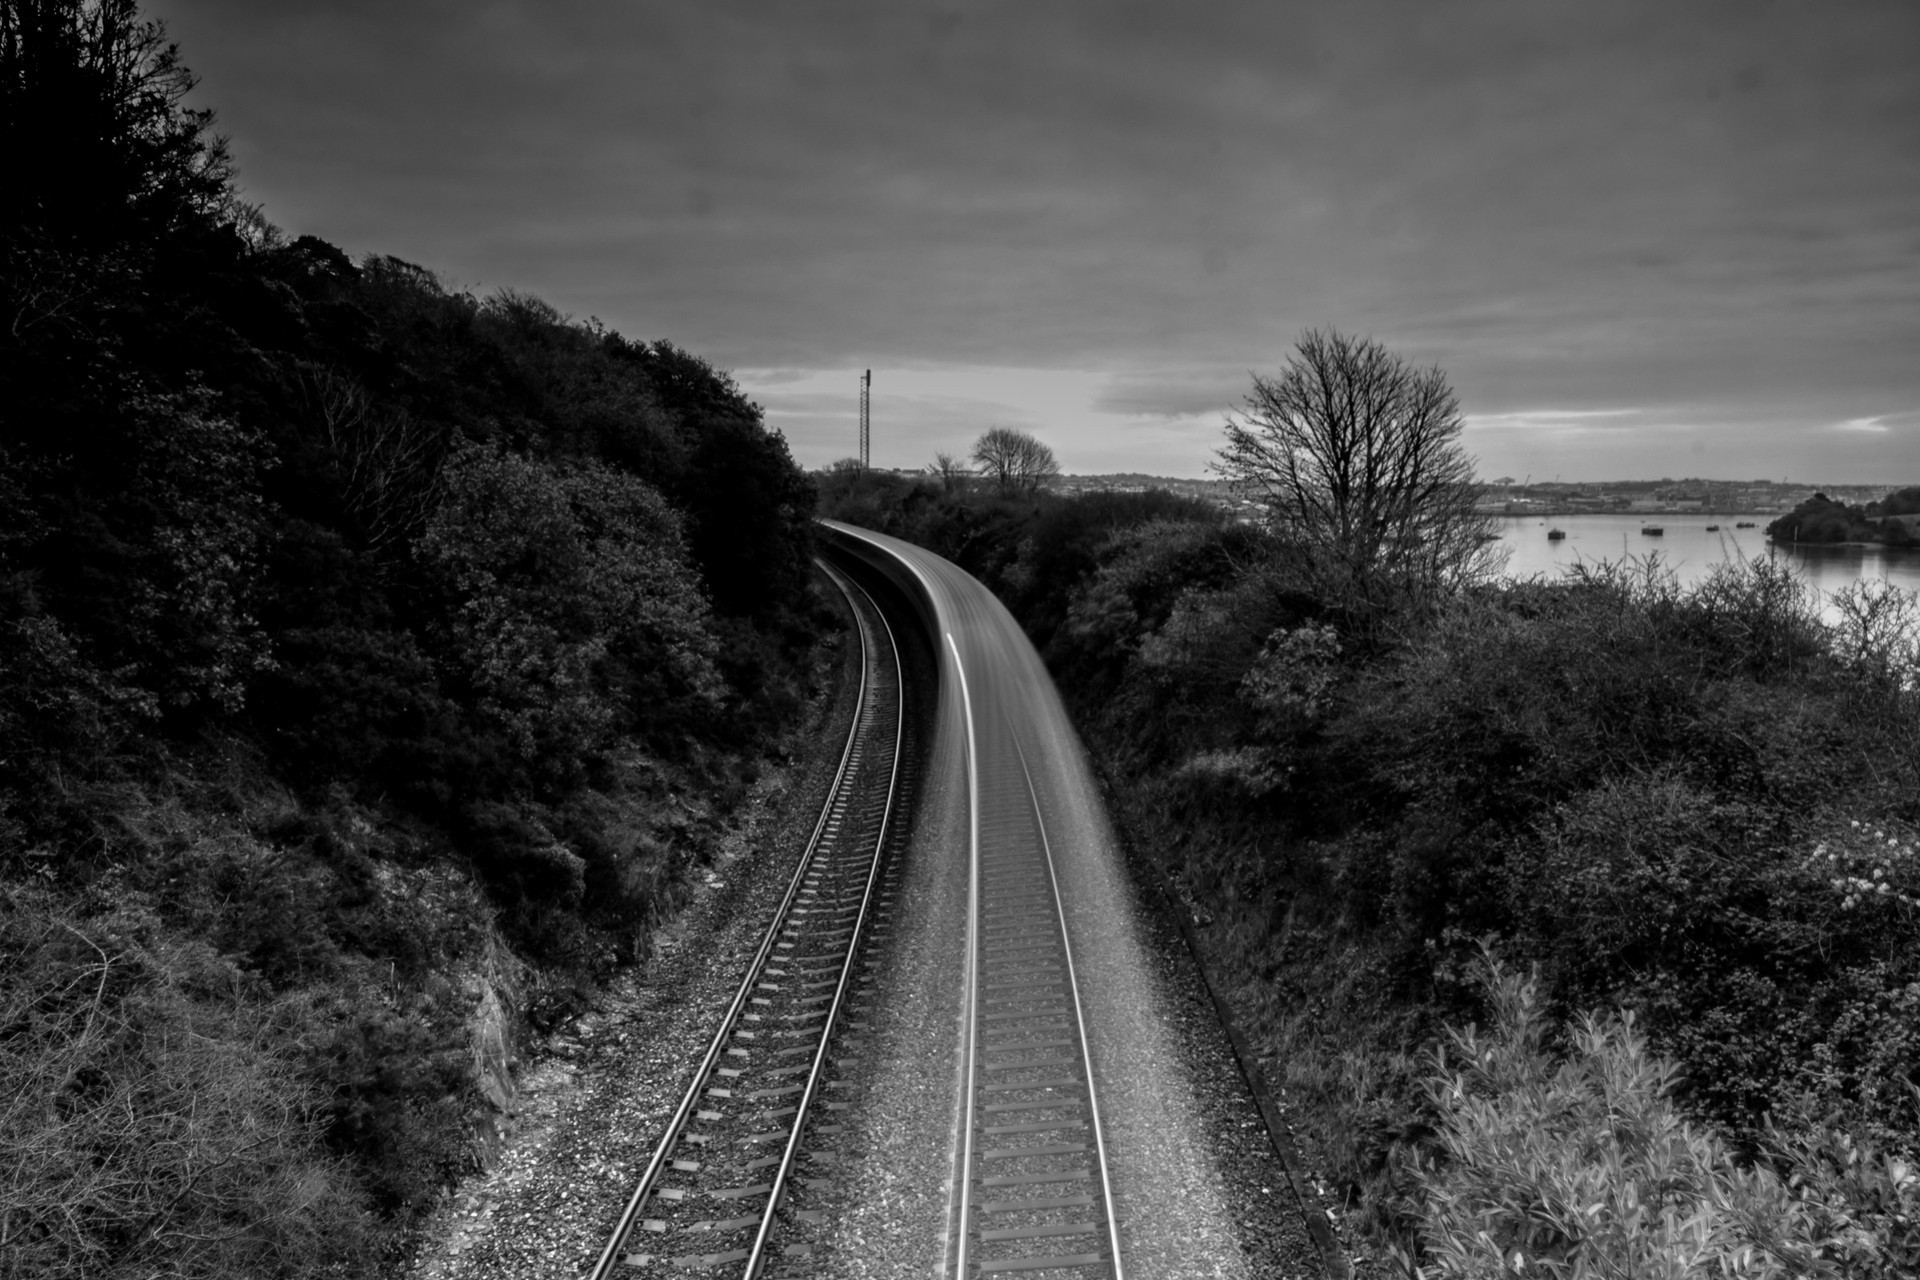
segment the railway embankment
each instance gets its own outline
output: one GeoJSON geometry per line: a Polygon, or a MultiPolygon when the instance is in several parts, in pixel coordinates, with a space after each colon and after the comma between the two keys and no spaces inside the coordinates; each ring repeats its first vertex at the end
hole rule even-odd
{"type": "MultiPolygon", "coordinates": [[[[1604,1189],[1595,1214],[1626,1213],[1654,1187],[1727,1249],[1760,1248],[1810,1274],[1901,1275],[1915,1266],[1916,1044],[1908,1005],[1920,976],[1914,761],[1920,760],[1911,599],[1872,588],[1838,627],[1810,607],[1793,578],[1764,563],[1729,569],[1690,589],[1605,566],[1574,582],[1478,588],[1384,630],[1358,631],[1289,571],[1284,548],[1168,495],[1096,495],[1073,500],[944,494],[879,480],[838,496],[870,523],[946,551],[997,591],[1041,650],[1107,783],[1115,820],[1152,880],[1166,879],[1320,1195],[1362,1273],[1471,1252],[1471,1218],[1518,1233],[1550,1226],[1501,1216],[1514,1203],[1553,1206],[1576,1184],[1604,1189]],[[1593,1111],[1579,1080],[1630,1081],[1631,1110],[1647,1124],[1684,1136],[1676,1166],[1591,1164],[1593,1111]],[[1553,1124],[1529,1108],[1541,1097],[1564,1101],[1553,1124]],[[1469,1070],[1470,1060],[1501,1064],[1502,1078],[1469,1070]]],[[[1685,1242],[1646,1236],[1648,1256],[1677,1257],[1685,1242]]],[[[1607,1248],[1567,1228],[1556,1248],[1607,1248]]]]}
{"type": "Polygon", "coordinates": [[[847,635],[823,647],[817,694],[790,740],[784,761],[764,769],[714,838],[709,857],[693,869],[681,905],[656,922],[644,962],[627,968],[577,1013],[527,1045],[516,1075],[518,1090],[493,1163],[465,1175],[438,1208],[395,1273],[438,1280],[534,1273],[583,1274],[599,1256],[715,1030],[714,1019],[727,1005],[790,881],[794,863],[830,793],[858,692],[859,648],[847,635]]]}
{"type": "Polygon", "coordinates": [[[931,807],[916,834],[899,936],[912,942],[898,971],[885,976],[903,1023],[874,1106],[889,1119],[873,1144],[894,1154],[865,1164],[865,1194],[848,1207],[845,1229],[869,1247],[845,1256],[855,1275],[913,1274],[925,1267],[926,1222],[945,1223],[945,1269],[1051,1266],[1078,1274],[1319,1276],[1325,1268],[1190,954],[1128,874],[1079,740],[1032,645],[998,599],[948,561],[906,544],[840,528],[835,538],[901,565],[933,607],[927,622],[945,639],[939,744],[929,766],[931,807]],[[947,1168],[945,1205],[926,1200],[947,1168]],[[961,1099],[950,1121],[938,1094],[961,1099]],[[930,1093],[916,1108],[897,1100],[930,1093]]]}
{"type": "Polygon", "coordinates": [[[811,484],[729,377],[669,342],[635,342],[511,290],[482,298],[408,262],[279,231],[241,198],[210,114],[180,102],[193,77],[134,6],[54,5],[6,49],[50,69],[16,104],[45,122],[112,121],[118,136],[69,132],[74,170],[107,175],[76,204],[61,183],[11,207],[5,283],[85,280],[41,319],[10,330],[0,375],[0,1018],[0,1079],[22,1083],[0,1126],[1,1271],[44,1277],[362,1275],[399,1248],[456,1177],[489,1155],[520,1084],[512,1061],[639,961],[804,713],[821,619],[809,582],[811,484]]]}

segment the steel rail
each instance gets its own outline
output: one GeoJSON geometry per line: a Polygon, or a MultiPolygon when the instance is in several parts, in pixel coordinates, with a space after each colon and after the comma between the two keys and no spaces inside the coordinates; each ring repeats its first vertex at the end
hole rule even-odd
{"type": "Polygon", "coordinates": [[[1091,1131],[1094,1140],[1105,1208],[1113,1280],[1125,1280],[1113,1207],[1113,1198],[1084,1015],[1055,865],[1041,809],[1025,755],[1016,738],[1015,742],[1040,836],[1060,929],[1067,976],[1067,989],[1072,1001],[1082,1052],[1082,1063],[1086,1077],[1087,1101],[1091,1131]]]}
{"type": "Polygon", "coordinates": [[[944,637],[952,654],[961,694],[966,733],[969,813],[969,902],[966,950],[964,1081],[958,1125],[962,1142],[957,1174],[959,1213],[954,1222],[957,1241],[954,1275],[962,1280],[967,1276],[973,1147],[973,1109],[978,1083],[978,947],[980,892],[980,814],[976,740],[970,692],[958,646],[950,632],[944,637]]]}
{"type": "MultiPolygon", "coordinates": [[[[905,696],[896,699],[895,749],[883,811],[873,842],[875,852],[833,996],[781,1162],[772,1181],[766,1208],[743,1272],[743,1280],[756,1280],[762,1270],[776,1214],[782,1202],[797,1155],[810,1108],[819,1088],[833,1032],[839,1020],[883,866],[882,852],[890,832],[899,794],[900,774],[905,752],[905,696]]],[[[898,656],[899,651],[890,624],[870,595],[856,583],[854,587],[872,604],[891,650],[898,656]]]]}
{"type": "MultiPolygon", "coordinates": [[[[700,1064],[590,1275],[590,1280],[607,1280],[619,1260],[619,1255],[656,1186],[697,1103],[749,1001],[752,990],[789,917],[802,884],[813,863],[837,800],[846,784],[867,701],[867,688],[874,657],[866,625],[851,594],[835,572],[828,574],[846,597],[862,642],[861,669],[851,723],[833,781],[803,855],[798,860],[788,887],[700,1064]]],[[[768,1214],[770,1218],[774,1202],[770,1197],[768,1214]]]]}
{"type": "MultiPolygon", "coordinates": [[[[970,688],[957,644],[950,632],[945,638],[954,661],[966,730],[969,821],[969,877],[961,1105],[958,1109],[959,1146],[954,1187],[948,1206],[949,1221],[956,1238],[952,1249],[942,1253],[951,1259],[953,1280],[970,1280],[977,1268],[982,1273],[1033,1268],[1068,1269],[1105,1263],[1113,1280],[1124,1280],[1111,1183],[1085,1017],[1057,872],[1031,771],[1017,736],[1010,737],[1019,763],[1036,835],[1051,912],[1042,912],[1058,930],[1058,947],[1078,1050],[1077,1064],[1086,1095],[1084,1128],[1091,1130],[1091,1161],[1097,1168],[1107,1256],[1035,1257],[974,1260],[973,1247],[976,1109],[983,1091],[1016,1089],[1015,1081],[983,1086],[983,1071],[1011,1068],[1010,1059],[982,1066],[982,1004],[984,916],[979,757],[970,688]]],[[[1016,1236],[1043,1238],[1081,1227],[1063,1223],[1061,1228],[1030,1228],[1019,1232],[983,1233],[983,1241],[1016,1236]]],[[[1006,1157],[1012,1149],[985,1152],[986,1158],[1006,1157]]],[[[1054,1016],[1045,1010],[1024,1015],[1036,1019],[1054,1016]]],[[[1049,1089],[1058,1082],[1035,1082],[1034,1089],[1049,1089]]],[[[1035,1155],[1054,1155],[1055,1148],[1039,1148],[1035,1155]]],[[[989,1207],[1001,1212],[1009,1206],[1004,1202],[989,1207]]],[[[1004,885],[1006,871],[998,872],[1004,885]]]]}

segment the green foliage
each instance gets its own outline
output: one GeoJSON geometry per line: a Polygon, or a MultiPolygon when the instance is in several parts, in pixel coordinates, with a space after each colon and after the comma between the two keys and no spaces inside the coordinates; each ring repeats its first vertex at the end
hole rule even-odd
{"type": "MultiPolygon", "coordinates": [[[[198,388],[182,395],[133,394],[114,406],[108,419],[89,423],[87,446],[103,455],[40,454],[38,467],[16,469],[16,534],[0,554],[9,582],[4,596],[17,637],[46,681],[59,672],[64,689],[43,693],[95,719],[126,710],[145,716],[201,716],[239,709],[247,682],[267,664],[268,644],[253,614],[265,527],[257,479],[266,460],[259,435],[211,412],[209,394],[198,388]]],[[[31,725],[60,734],[58,721],[31,725]]]]}
{"type": "Polygon", "coordinates": [[[1567,1030],[1565,1055],[1550,1053],[1537,984],[1491,965],[1486,978],[1494,1023],[1488,1031],[1452,1029],[1425,1091],[1440,1121],[1436,1152],[1417,1172],[1425,1202],[1420,1234],[1427,1261],[1422,1276],[1691,1277],[1896,1276],[1920,1260],[1914,1223],[1920,1216],[1920,1180],[1907,1162],[1864,1148],[1834,1130],[1773,1145],[1782,1169],[1747,1164],[1721,1139],[1687,1121],[1673,1100],[1679,1068],[1651,1052],[1631,1013],[1603,1018],[1582,1014],[1567,1030]]]}
{"type": "Polygon", "coordinates": [[[1909,489],[1890,494],[1885,501],[1858,508],[1818,493],[1800,504],[1791,512],[1770,522],[1765,530],[1769,538],[1790,542],[1821,543],[1881,543],[1901,547],[1914,545],[1916,541],[1910,525],[1898,520],[1885,520],[1883,516],[1905,514],[1920,509],[1919,490],[1909,489]]]}
{"type": "Polygon", "coordinates": [[[57,620],[41,616],[15,617],[0,627],[0,665],[7,673],[0,685],[0,738],[10,744],[5,764],[25,779],[42,780],[66,762],[96,760],[116,740],[133,713],[146,704],[137,691],[125,687],[85,661],[57,620]]]}
{"type": "MultiPolygon", "coordinates": [[[[1599,1007],[1632,1012],[1632,1036],[1671,1062],[1659,1105],[1718,1153],[1822,1141],[1878,1153],[1873,1191],[1829,1191],[1857,1217],[1892,1194],[1893,1164],[1920,1148],[1920,1005],[1920,891],[1909,862],[1920,792],[1920,672],[1909,596],[1880,586],[1845,592],[1833,623],[1799,581],[1772,559],[1724,567],[1686,590],[1657,558],[1584,566],[1566,578],[1483,585],[1444,597],[1418,623],[1380,632],[1324,596],[1284,540],[1210,517],[1140,510],[1107,521],[1063,498],[1008,515],[1006,506],[885,478],[832,477],[836,492],[982,575],[1030,629],[1107,773],[1120,822],[1171,876],[1212,964],[1283,1083],[1299,1139],[1345,1211],[1375,1241],[1402,1238],[1424,1211],[1411,1155],[1429,1148],[1434,1119],[1414,1066],[1443,1039],[1445,1022],[1477,1016],[1484,997],[1472,977],[1479,937],[1540,971],[1540,999],[1561,1011],[1599,1007]]],[[[1771,1157],[1831,1263],[1844,1235],[1804,1191],[1818,1164],[1771,1157]]],[[[1678,1259],[1737,1216],[1695,1222],[1669,1252],[1678,1259]]],[[[1868,1165],[1835,1153],[1818,1177],[1868,1165]]],[[[1620,1044],[1602,1019],[1593,1052],[1620,1044]]]]}
{"type": "MultiPolygon", "coordinates": [[[[94,1020],[32,1022],[33,1080],[70,1070],[133,1083],[104,1096],[181,1160],[253,1175],[253,1200],[211,1172],[207,1216],[192,1195],[139,1203],[147,1226],[90,1226],[94,1192],[43,1124],[9,1164],[38,1216],[70,1187],[78,1216],[0,1232],[51,1249],[6,1274],[307,1274],[407,1228],[471,1160],[466,1131],[477,1113],[466,1024],[504,1001],[509,1037],[567,1016],[620,961],[636,959],[761,751],[780,751],[813,676],[813,637],[832,621],[810,587],[812,485],[727,374],[666,342],[638,343],[511,290],[482,300],[394,257],[353,258],[311,235],[288,239],[240,200],[210,114],[184,105],[194,77],[133,0],[0,0],[0,134],[11,164],[0,215],[0,895],[45,894],[39,918],[102,940],[125,896],[156,976],[103,995],[94,1020]],[[209,1146],[170,1137],[171,1115],[203,1096],[209,1146]],[[183,955],[225,982],[218,1000],[171,978],[183,955]],[[249,1126],[262,1138],[256,1158],[219,1145],[249,1126]],[[252,1235],[220,1215],[259,1216],[252,1235]]],[[[45,966],[5,990],[29,1005],[67,980],[45,966]]],[[[134,1172],[158,1196],[175,1174],[134,1172]]],[[[116,1196],[114,1156],[93,1166],[116,1196]]]]}
{"type": "MultiPolygon", "coordinates": [[[[230,167],[222,140],[211,135],[212,113],[185,108],[184,99],[195,82],[159,23],[141,19],[135,0],[3,0],[0,4],[0,147],[9,158],[10,178],[0,202],[0,230],[15,251],[56,241],[79,245],[82,251],[141,249],[140,238],[177,231],[184,221],[216,214],[229,204],[230,167]]],[[[16,298],[15,326],[54,317],[68,300],[53,259],[35,256],[41,271],[16,298]]]]}
{"type": "Polygon", "coordinates": [[[260,547],[265,531],[257,478],[266,460],[259,435],[210,412],[211,397],[199,391],[190,397],[141,397],[131,404],[132,483],[126,522],[145,562],[136,567],[119,634],[104,660],[109,667],[131,666],[137,680],[168,706],[187,707],[208,702],[231,712],[242,704],[245,682],[267,663],[268,644],[250,611],[259,573],[260,547]]]}
{"type": "Polygon", "coordinates": [[[665,486],[690,521],[689,549],[708,583],[716,610],[723,616],[750,618],[762,624],[779,623],[802,606],[812,552],[812,519],[816,497],[812,483],[793,462],[783,437],[762,427],[759,407],[746,399],[731,378],[695,356],[664,342],[644,346],[608,341],[609,354],[643,368],[662,405],[677,418],[687,465],[665,486]],[[742,511],[754,511],[756,519],[741,519],[742,511]]]}
{"type": "Polygon", "coordinates": [[[431,517],[420,545],[421,557],[452,598],[451,650],[484,716],[496,723],[520,757],[562,774],[584,768],[586,755],[608,750],[618,735],[638,732],[665,737],[718,710],[721,692],[705,599],[685,559],[677,517],[650,485],[592,462],[554,466],[473,446],[457,454],[447,467],[445,501],[431,517]]]}

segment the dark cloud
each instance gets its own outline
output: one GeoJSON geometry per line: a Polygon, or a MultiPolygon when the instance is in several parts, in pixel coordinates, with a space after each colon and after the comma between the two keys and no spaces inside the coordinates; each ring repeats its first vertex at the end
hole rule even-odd
{"type": "Polygon", "coordinates": [[[1920,10],[1906,0],[1812,3],[1527,0],[1168,3],[776,4],[748,0],[264,5],[233,0],[157,0],[230,132],[250,191],[289,228],[431,264],[462,285],[523,287],[638,336],[667,336],[734,366],[805,369],[904,363],[1080,369],[1113,375],[1097,406],[1114,414],[1198,415],[1238,402],[1247,369],[1275,367],[1304,326],[1361,329],[1449,370],[1472,409],[1488,413],[1656,404],[1820,423],[1912,411],[1920,400],[1920,10]]]}
{"type": "Polygon", "coordinates": [[[1106,381],[1092,407],[1102,412],[1118,415],[1172,419],[1217,416],[1230,407],[1237,409],[1251,388],[1251,370],[1242,368],[1176,368],[1123,372],[1106,381]]]}

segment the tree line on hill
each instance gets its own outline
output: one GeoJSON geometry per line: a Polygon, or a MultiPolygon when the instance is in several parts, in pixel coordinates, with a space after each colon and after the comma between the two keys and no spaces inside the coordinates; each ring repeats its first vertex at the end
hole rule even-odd
{"type": "Polygon", "coordinates": [[[1920,547],[1920,522],[1899,518],[1920,516],[1920,487],[1910,487],[1888,494],[1884,499],[1857,507],[1818,492],[1791,511],[1767,524],[1767,537],[1780,541],[1806,543],[1854,543],[1881,544],[1896,548],[1920,547]]]}
{"type": "Polygon", "coordinates": [[[1059,495],[847,471],[822,479],[823,511],[939,550],[1001,596],[1045,658],[1106,779],[1118,826],[1165,878],[1307,1152],[1381,1274],[1907,1276],[1920,1267],[1920,601],[1881,581],[1856,584],[1822,606],[1778,561],[1728,565],[1688,589],[1650,560],[1583,566],[1563,579],[1504,580],[1486,558],[1458,445],[1458,410],[1437,371],[1414,370],[1369,340],[1317,333],[1255,391],[1226,434],[1217,465],[1264,513],[1251,524],[1166,492],[1059,495]],[[1419,449],[1429,461],[1407,473],[1386,464],[1419,449]]]}
{"type": "Polygon", "coordinates": [[[162,29],[128,0],[0,0],[0,418],[0,1092],[0,1273],[45,1276],[328,1274],[364,1270],[471,1160],[470,1022],[477,1008],[506,1008],[508,1038],[568,1014],[614,966],[647,953],[647,931],[808,695],[822,614],[809,585],[814,488],[730,377],[668,341],[639,342],[510,290],[476,298],[413,264],[283,234],[244,202],[210,113],[187,107],[193,77],[162,29]]]}

